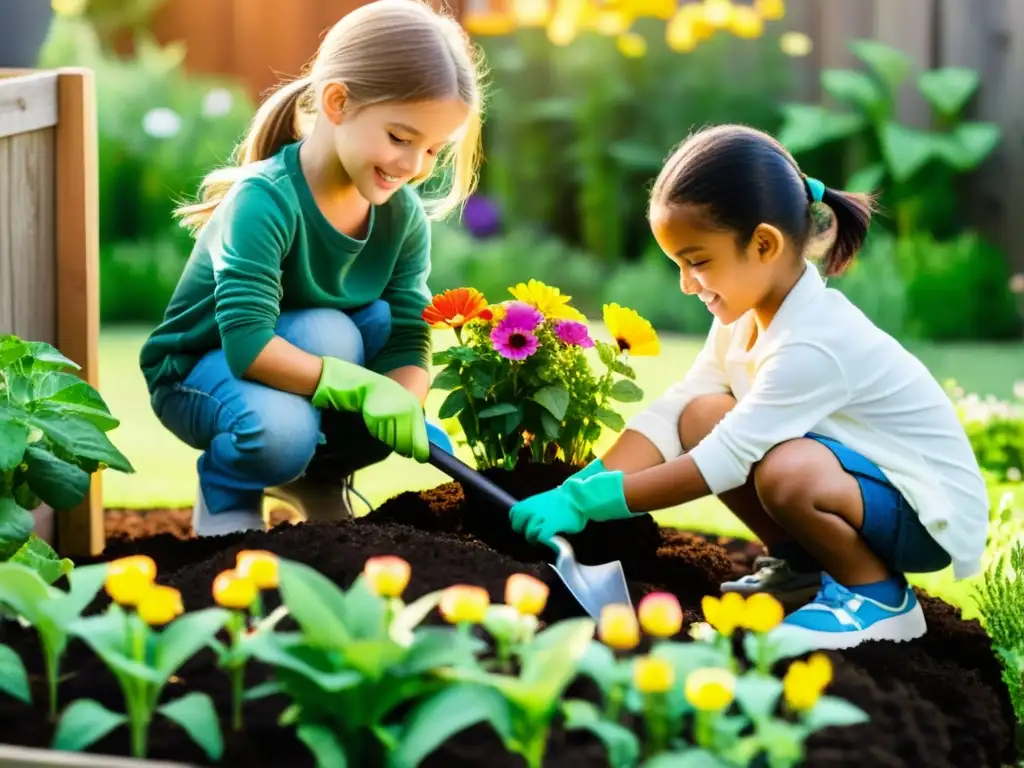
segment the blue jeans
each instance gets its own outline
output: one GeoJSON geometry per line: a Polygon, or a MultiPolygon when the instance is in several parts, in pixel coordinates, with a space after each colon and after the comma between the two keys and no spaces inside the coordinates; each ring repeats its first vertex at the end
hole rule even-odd
{"type": "Polygon", "coordinates": [[[875,463],[836,440],[814,433],[808,433],[807,437],[817,441],[831,450],[845,471],[856,479],[861,491],[863,507],[863,523],[860,533],[870,547],[889,568],[897,573],[927,573],[941,570],[951,563],[951,557],[931,536],[920,521],[919,517],[900,491],[893,486],[875,463]]]}
{"type": "MultiPolygon", "coordinates": [[[[157,415],[166,428],[190,446],[203,452],[197,463],[200,486],[209,514],[231,511],[260,511],[264,489],[286,484],[303,475],[311,481],[338,484],[358,470],[384,460],[392,449],[369,434],[361,414],[316,409],[306,397],[235,377],[229,370],[223,350],[218,348],[204,355],[182,383],[174,384],[157,415]]],[[[331,356],[362,365],[376,357],[386,342],[391,332],[390,306],[380,299],[350,314],[330,308],[303,309],[281,313],[275,332],[296,347],[316,356],[331,356]]],[[[428,423],[430,440],[451,451],[446,433],[428,423]]]]}

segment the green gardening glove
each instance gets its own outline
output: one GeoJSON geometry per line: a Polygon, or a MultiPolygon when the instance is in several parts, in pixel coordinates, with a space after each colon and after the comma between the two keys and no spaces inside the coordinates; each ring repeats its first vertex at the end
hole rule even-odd
{"type": "Polygon", "coordinates": [[[400,454],[425,463],[429,457],[429,444],[423,407],[416,397],[394,380],[355,364],[336,358],[324,357],[321,376],[312,398],[314,407],[361,413],[370,433],[400,454]]]}
{"type": "Polygon", "coordinates": [[[632,517],[631,513],[626,504],[623,488],[623,473],[619,471],[607,471],[584,479],[569,479],[553,490],[530,497],[514,505],[510,512],[511,527],[515,532],[520,533],[531,543],[546,542],[554,535],[561,533],[573,534],[581,532],[590,521],[606,521],[632,517]]]}
{"type": "Polygon", "coordinates": [[[581,469],[572,475],[569,479],[577,479],[582,480],[607,471],[607,469],[603,463],[601,458],[596,458],[581,469]]]}

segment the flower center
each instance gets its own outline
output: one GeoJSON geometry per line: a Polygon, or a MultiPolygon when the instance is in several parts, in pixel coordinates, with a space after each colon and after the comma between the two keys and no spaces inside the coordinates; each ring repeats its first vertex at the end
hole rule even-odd
{"type": "Polygon", "coordinates": [[[509,346],[514,349],[519,349],[523,348],[527,345],[527,341],[525,335],[521,333],[514,333],[509,336],[509,346]]]}
{"type": "Polygon", "coordinates": [[[626,339],[622,338],[616,338],[616,342],[620,350],[624,352],[630,350],[630,344],[626,339]]]}

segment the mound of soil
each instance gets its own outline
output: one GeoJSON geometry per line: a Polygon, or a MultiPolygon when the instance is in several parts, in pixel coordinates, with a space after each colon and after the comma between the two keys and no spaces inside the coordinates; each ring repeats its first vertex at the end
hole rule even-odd
{"type": "MultiPolygon", "coordinates": [[[[508,529],[507,517],[477,499],[465,499],[460,486],[452,482],[421,493],[402,493],[357,522],[278,524],[269,531],[205,539],[192,538],[186,510],[109,515],[106,560],[137,552],[151,555],[160,566],[159,582],[179,588],[189,610],[213,605],[210,586],[217,572],[232,565],[239,549],[261,548],[308,564],[342,586],[351,585],[369,556],[394,553],[410,561],[414,574],[406,599],[458,582],[484,585],[494,601],[502,601],[506,577],[519,571],[532,574],[549,585],[552,594],[542,619],[548,623],[583,613],[547,564],[553,555],[545,548],[530,548],[508,529]]],[[[977,621],[963,621],[955,608],[920,593],[930,630],[925,637],[907,644],[875,643],[832,655],[836,675],[829,692],[863,707],[872,720],[864,725],[820,732],[808,742],[807,766],[835,768],[850,766],[956,768],[997,768],[1011,761],[1013,715],[989,640],[977,621]]],[[[687,531],[661,530],[647,517],[591,526],[583,534],[569,537],[583,563],[622,560],[634,601],[653,590],[669,590],[678,596],[685,610],[685,628],[701,619],[700,598],[717,592],[720,582],[748,569],[759,548],[746,542],[710,539],[687,531]]],[[[275,722],[286,702],[270,697],[246,704],[244,735],[235,735],[223,720],[226,750],[222,765],[269,766],[313,766],[308,750],[275,722]]],[[[41,660],[36,636],[7,621],[0,639],[20,653],[35,681],[33,709],[0,695],[0,743],[47,747],[54,729],[46,719],[41,660]]],[[[90,696],[115,711],[124,711],[120,688],[104,666],[83,645],[73,642],[65,656],[61,703],[90,696]]],[[[431,755],[426,766],[483,765],[522,766],[520,758],[506,754],[490,728],[481,726],[463,732],[431,755]]],[[[166,700],[194,690],[209,693],[224,718],[229,709],[229,688],[210,651],[190,660],[167,690],[166,700]]],[[[588,734],[554,728],[545,766],[608,766],[603,746],[588,734]]],[[[566,467],[521,465],[514,473],[489,472],[490,477],[518,497],[554,486],[571,471],[566,467]]],[[[206,764],[202,752],[178,729],[159,717],[152,728],[150,757],[206,764]]],[[[128,754],[128,738],[122,728],[89,750],[109,754],[128,754]]],[[[257,664],[249,664],[247,686],[263,682],[268,674],[257,664]]],[[[102,609],[107,602],[102,592],[92,609],[102,609]]],[[[586,686],[577,685],[573,694],[586,695],[586,686]]]]}

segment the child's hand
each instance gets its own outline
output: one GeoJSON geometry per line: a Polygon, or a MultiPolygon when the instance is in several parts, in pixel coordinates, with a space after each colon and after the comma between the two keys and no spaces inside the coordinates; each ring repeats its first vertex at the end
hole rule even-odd
{"type": "Polygon", "coordinates": [[[424,463],[429,457],[429,444],[422,405],[414,395],[392,379],[352,363],[335,358],[325,357],[320,380],[312,398],[313,405],[319,408],[330,407],[334,409],[361,413],[370,433],[400,454],[424,463]]]}
{"type": "Polygon", "coordinates": [[[510,519],[513,531],[524,535],[530,543],[545,542],[558,533],[580,533],[590,521],[605,521],[630,517],[631,513],[626,505],[622,484],[623,472],[606,472],[583,479],[571,478],[555,489],[528,498],[515,505],[510,512],[510,519]]]}

